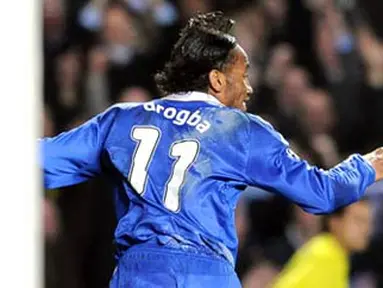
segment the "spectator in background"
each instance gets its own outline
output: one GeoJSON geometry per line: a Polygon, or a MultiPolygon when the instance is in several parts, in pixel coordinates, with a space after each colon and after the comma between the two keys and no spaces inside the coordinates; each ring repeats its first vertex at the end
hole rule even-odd
{"type": "Polygon", "coordinates": [[[283,135],[290,139],[295,138],[300,133],[297,119],[297,115],[303,99],[307,94],[311,85],[309,75],[303,68],[294,66],[286,70],[283,80],[281,78],[281,84],[277,92],[276,105],[276,109],[274,116],[277,126],[283,135]]]}
{"type": "Polygon", "coordinates": [[[244,274],[242,283],[245,288],[262,287],[267,287],[275,278],[294,253],[298,249],[308,241],[320,231],[320,217],[305,212],[299,207],[294,205],[291,210],[292,210],[291,219],[285,227],[283,235],[268,241],[269,242],[263,250],[263,254],[257,263],[256,263],[244,274]]]}
{"type": "Polygon", "coordinates": [[[332,167],[339,163],[341,160],[336,142],[332,137],[335,125],[336,125],[336,118],[332,100],[326,91],[318,89],[310,89],[302,100],[300,108],[298,121],[303,133],[308,140],[308,144],[312,152],[316,154],[316,162],[320,164],[323,168],[327,168],[332,167]]]}
{"type": "Polygon", "coordinates": [[[153,77],[154,72],[150,62],[151,60],[150,56],[154,47],[149,45],[153,39],[157,29],[143,16],[135,13],[123,2],[114,1],[106,8],[102,36],[102,46],[105,51],[108,60],[107,69],[107,79],[109,87],[109,96],[112,103],[116,102],[121,92],[127,87],[137,85],[147,87],[152,93],[156,93],[153,77]]]}
{"type": "MultiPolygon", "coordinates": [[[[250,85],[255,89],[258,88],[260,79],[261,67],[262,60],[260,59],[260,55],[262,55],[263,48],[265,41],[265,21],[260,9],[256,6],[250,6],[235,13],[234,18],[237,22],[234,33],[238,39],[238,43],[247,51],[249,59],[252,63],[248,70],[248,76],[250,85]]],[[[254,110],[254,105],[256,107],[259,99],[253,100],[249,104],[248,110],[254,110]]],[[[263,99],[267,97],[262,97],[263,99]]]]}
{"type": "Polygon", "coordinates": [[[134,11],[140,14],[146,14],[153,21],[160,26],[166,26],[173,25],[178,18],[178,12],[172,2],[167,0],[126,0],[127,5],[134,11]]]}
{"type": "Polygon", "coordinates": [[[287,43],[281,43],[271,50],[269,59],[264,71],[261,83],[258,91],[259,95],[252,104],[251,108],[253,112],[272,115],[276,114],[278,109],[276,101],[278,91],[282,90],[282,82],[287,76],[294,64],[295,51],[291,45],[287,43]]]}
{"type": "Polygon", "coordinates": [[[277,239],[274,239],[265,250],[265,258],[275,266],[280,271],[289,260],[292,255],[303,245],[320,232],[320,221],[321,217],[307,213],[297,206],[292,206],[292,216],[286,227],[282,236],[277,239]]]}
{"type": "Polygon", "coordinates": [[[289,31],[288,30],[289,27],[286,25],[288,18],[288,0],[262,0],[259,5],[264,15],[268,25],[267,26],[268,42],[266,47],[270,48],[271,46],[287,40],[289,31]]]}
{"type": "Polygon", "coordinates": [[[64,54],[58,59],[58,70],[56,74],[57,79],[56,80],[59,86],[59,92],[58,99],[60,107],[68,111],[74,110],[79,104],[77,103],[80,101],[78,93],[79,87],[80,75],[81,71],[79,55],[77,51],[69,51],[64,54]]]}
{"type": "Polygon", "coordinates": [[[197,13],[197,12],[201,13],[205,13],[211,11],[214,7],[212,1],[213,0],[181,0],[177,1],[181,16],[181,22],[184,23],[191,17],[197,13]]]}
{"type": "Polygon", "coordinates": [[[243,279],[242,280],[242,284],[243,288],[263,288],[268,287],[268,286],[276,276],[278,273],[278,271],[275,266],[274,266],[269,262],[265,262],[261,264],[262,265],[252,267],[250,271],[246,274],[245,274],[243,279]]]}
{"type": "Polygon", "coordinates": [[[89,52],[88,61],[89,65],[86,80],[86,110],[86,114],[88,118],[92,117],[98,113],[105,110],[111,103],[109,92],[109,87],[107,79],[107,71],[108,59],[106,54],[104,50],[100,47],[95,47],[89,52]]]}
{"type": "Polygon", "coordinates": [[[326,91],[319,89],[311,89],[305,93],[305,97],[302,98],[300,108],[300,121],[306,133],[310,135],[325,134],[331,134],[335,125],[335,118],[332,100],[326,91]]]}
{"type": "Polygon", "coordinates": [[[52,117],[52,114],[49,108],[48,107],[44,107],[43,112],[43,117],[42,121],[43,125],[43,133],[42,137],[51,137],[55,134],[54,131],[54,125],[52,117]]]}
{"type": "Polygon", "coordinates": [[[338,210],[332,214],[323,217],[323,232],[313,238],[300,249],[296,252],[272,286],[274,288],[302,288],[300,287],[320,288],[327,287],[338,288],[348,287],[350,270],[349,257],[353,252],[362,251],[367,248],[371,232],[371,210],[370,203],[365,199],[346,207],[338,210]]]}
{"type": "Polygon", "coordinates": [[[278,100],[277,98],[278,109],[281,113],[288,117],[292,117],[296,113],[299,106],[302,100],[307,95],[306,93],[310,90],[308,89],[311,85],[310,82],[310,78],[307,72],[303,69],[299,67],[292,67],[284,73],[284,77],[282,80],[282,84],[279,91],[278,100]]]}
{"type": "Polygon", "coordinates": [[[234,18],[236,22],[236,26],[234,31],[239,43],[247,52],[251,61],[257,63],[261,61],[260,57],[262,57],[264,48],[266,42],[267,32],[266,27],[267,23],[263,13],[261,9],[257,5],[253,5],[242,9],[235,13],[234,18]]]}
{"type": "Polygon", "coordinates": [[[361,108],[365,117],[364,136],[367,148],[371,147],[383,142],[383,130],[381,129],[383,121],[380,115],[383,110],[383,40],[379,39],[373,32],[372,30],[365,26],[361,26],[358,30],[358,37],[360,50],[365,63],[366,74],[365,81],[360,90],[362,103],[361,108]],[[375,133],[377,132],[372,130],[378,128],[379,133],[375,133]]]}
{"type": "Polygon", "coordinates": [[[141,87],[131,87],[123,91],[119,98],[119,102],[146,102],[151,100],[152,98],[149,92],[145,88],[141,87]]]}
{"type": "Polygon", "coordinates": [[[52,114],[52,120],[54,124],[54,132],[60,124],[61,120],[60,117],[60,109],[58,99],[59,89],[56,76],[57,57],[61,55],[66,48],[67,44],[67,28],[65,8],[63,1],[59,0],[44,0],[43,5],[43,40],[44,64],[43,62],[44,70],[44,104],[50,107],[52,114]]]}
{"type": "Polygon", "coordinates": [[[370,244],[367,250],[360,253],[356,253],[352,258],[352,269],[351,274],[352,288],[382,288],[383,272],[383,224],[383,182],[378,182],[368,188],[366,193],[370,200],[373,217],[373,229],[370,241],[370,244]]]}
{"type": "Polygon", "coordinates": [[[283,43],[276,46],[271,52],[271,56],[267,67],[265,73],[265,82],[269,87],[280,88],[282,81],[286,77],[288,72],[292,71],[288,68],[292,68],[294,59],[294,49],[289,43],[283,43]]]}

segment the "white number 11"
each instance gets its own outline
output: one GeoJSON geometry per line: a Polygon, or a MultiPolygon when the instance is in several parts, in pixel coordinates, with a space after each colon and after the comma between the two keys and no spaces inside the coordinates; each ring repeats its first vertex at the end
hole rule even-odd
{"type": "MultiPolygon", "coordinates": [[[[170,148],[169,155],[171,158],[175,159],[170,176],[165,187],[164,204],[166,208],[174,212],[180,211],[180,191],[184,182],[185,177],[188,170],[197,157],[199,150],[199,143],[195,140],[182,140],[173,143],[170,148]]],[[[129,181],[138,194],[143,195],[144,193],[148,175],[147,171],[156,149],[160,138],[160,132],[157,128],[145,126],[146,127],[134,127],[131,136],[133,140],[137,142],[137,145],[133,156],[132,165],[129,175],[129,181]]]]}

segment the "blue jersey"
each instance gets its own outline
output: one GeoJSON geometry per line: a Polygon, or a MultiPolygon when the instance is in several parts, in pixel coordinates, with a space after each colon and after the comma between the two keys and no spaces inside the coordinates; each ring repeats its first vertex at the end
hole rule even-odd
{"type": "Polygon", "coordinates": [[[40,140],[45,185],[48,189],[76,184],[100,174],[108,175],[114,186],[118,224],[115,234],[117,245],[122,251],[133,245],[153,241],[164,244],[173,241],[200,249],[208,250],[234,264],[236,256],[237,240],[234,219],[235,208],[240,193],[248,186],[256,186],[284,196],[310,213],[325,213],[358,200],[375,180],[375,171],[360,155],[355,154],[334,168],[326,171],[311,166],[296,156],[289,148],[287,141],[266,122],[260,118],[220,104],[216,98],[205,93],[192,92],[184,94],[175,95],[145,103],[116,105],[77,128],[54,137],[40,140]]]}

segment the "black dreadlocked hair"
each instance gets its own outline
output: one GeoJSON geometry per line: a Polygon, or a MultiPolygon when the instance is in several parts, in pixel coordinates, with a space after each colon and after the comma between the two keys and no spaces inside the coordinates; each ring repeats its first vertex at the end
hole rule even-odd
{"type": "Polygon", "coordinates": [[[222,12],[218,11],[204,14],[198,14],[190,19],[187,24],[181,31],[179,39],[174,46],[169,60],[166,64],[163,70],[155,75],[155,80],[158,88],[163,95],[166,95],[179,92],[196,91],[207,92],[209,81],[208,77],[209,73],[213,68],[222,71],[231,60],[230,52],[237,44],[236,39],[229,32],[235,23],[235,21],[225,17],[222,12]]]}

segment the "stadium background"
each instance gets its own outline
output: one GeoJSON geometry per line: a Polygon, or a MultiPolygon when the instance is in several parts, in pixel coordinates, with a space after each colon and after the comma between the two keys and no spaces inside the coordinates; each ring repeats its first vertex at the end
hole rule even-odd
{"type": "MultiPolygon", "coordinates": [[[[236,0],[124,0],[118,1],[96,0],[43,0],[44,101],[42,120],[44,124],[44,136],[51,136],[76,126],[113,103],[123,101],[145,101],[158,97],[152,75],[162,67],[185,20],[197,11],[203,12],[220,9],[237,21],[235,33],[240,43],[248,53],[252,61],[250,80],[256,91],[249,110],[266,118],[289,140],[297,153],[311,162],[324,168],[331,167],[352,152],[366,152],[383,144],[383,16],[383,2],[379,0],[236,0]]],[[[112,195],[102,178],[88,183],[54,191],[44,191],[45,279],[46,287],[105,287],[112,272],[114,263],[112,237],[115,224],[112,195]]],[[[319,217],[306,214],[283,199],[257,190],[245,192],[238,207],[237,226],[240,242],[237,270],[245,287],[263,287],[274,277],[296,249],[319,230],[319,217]]],[[[383,186],[378,184],[369,192],[374,210],[374,231],[368,251],[352,257],[351,281],[355,287],[383,287],[383,186]]]]}

